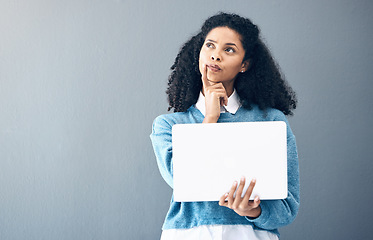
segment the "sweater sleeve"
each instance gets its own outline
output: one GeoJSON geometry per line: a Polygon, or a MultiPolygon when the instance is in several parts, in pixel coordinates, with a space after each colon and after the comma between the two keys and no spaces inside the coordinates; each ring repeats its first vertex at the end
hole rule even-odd
{"type": "Polygon", "coordinates": [[[154,120],[152,128],[152,132],[150,136],[152,142],[154,153],[155,153],[159,170],[162,176],[168,185],[173,189],[173,174],[172,151],[172,127],[161,115],[154,120]]]}
{"type": "Polygon", "coordinates": [[[288,194],[286,199],[276,200],[265,200],[261,201],[260,205],[262,211],[260,216],[254,219],[248,218],[246,219],[251,222],[258,227],[263,229],[270,230],[276,229],[283,226],[290,224],[295,218],[298,212],[300,202],[299,189],[299,170],[298,157],[295,138],[289,126],[288,122],[284,115],[281,119],[277,119],[277,121],[285,121],[287,125],[287,155],[288,187],[288,194]]]}

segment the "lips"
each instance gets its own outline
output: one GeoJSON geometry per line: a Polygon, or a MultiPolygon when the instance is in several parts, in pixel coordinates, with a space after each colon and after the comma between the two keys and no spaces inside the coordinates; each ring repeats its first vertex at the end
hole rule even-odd
{"type": "Polygon", "coordinates": [[[206,66],[212,71],[215,72],[221,71],[221,69],[218,65],[214,64],[210,64],[206,66]]]}

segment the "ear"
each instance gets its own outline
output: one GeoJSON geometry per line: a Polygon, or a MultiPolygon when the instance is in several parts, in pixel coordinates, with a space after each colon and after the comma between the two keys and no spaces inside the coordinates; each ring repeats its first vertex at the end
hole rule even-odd
{"type": "Polygon", "coordinates": [[[250,61],[248,60],[246,60],[242,62],[241,71],[240,70],[241,73],[245,72],[249,69],[250,65],[250,61]]]}

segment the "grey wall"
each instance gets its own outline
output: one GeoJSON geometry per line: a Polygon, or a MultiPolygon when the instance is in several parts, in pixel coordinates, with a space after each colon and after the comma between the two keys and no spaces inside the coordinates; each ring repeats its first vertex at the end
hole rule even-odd
{"type": "Polygon", "coordinates": [[[249,17],[260,26],[262,33],[288,80],[299,95],[299,107],[290,121],[298,141],[301,176],[301,208],[295,223],[280,229],[283,239],[367,239],[372,221],[372,148],[372,107],[373,5],[371,1],[323,1],[276,0],[266,1],[137,1],[115,0],[25,1],[0,0],[0,239],[158,239],[172,192],[159,175],[149,137],[152,121],[156,116],[166,112],[167,104],[165,92],[170,67],[180,47],[200,26],[207,17],[221,10],[230,11],[249,17]]]}

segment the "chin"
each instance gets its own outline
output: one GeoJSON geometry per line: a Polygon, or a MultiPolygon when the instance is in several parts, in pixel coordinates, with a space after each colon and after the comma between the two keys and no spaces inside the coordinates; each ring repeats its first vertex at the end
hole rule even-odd
{"type": "Polygon", "coordinates": [[[209,81],[216,83],[225,82],[226,80],[218,78],[208,78],[209,81]]]}
{"type": "Polygon", "coordinates": [[[208,79],[209,81],[214,83],[218,83],[222,82],[222,81],[215,79],[208,79]]]}
{"type": "Polygon", "coordinates": [[[224,80],[216,76],[212,75],[212,77],[209,73],[207,76],[207,77],[209,81],[215,82],[218,83],[216,82],[220,82],[224,81],[224,80]]]}

